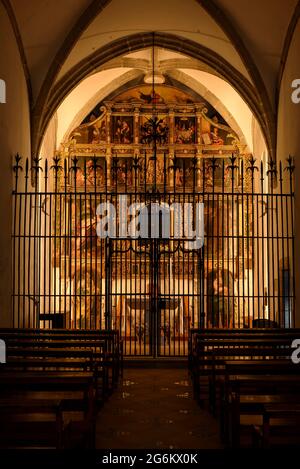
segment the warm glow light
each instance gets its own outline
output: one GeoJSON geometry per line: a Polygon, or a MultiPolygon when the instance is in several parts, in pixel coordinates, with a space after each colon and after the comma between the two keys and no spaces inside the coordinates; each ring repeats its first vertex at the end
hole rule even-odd
{"type": "Polygon", "coordinates": [[[165,78],[161,73],[157,72],[156,71],[153,75],[151,71],[144,76],[144,82],[148,84],[162,84],[165,82],[165,78]]]}

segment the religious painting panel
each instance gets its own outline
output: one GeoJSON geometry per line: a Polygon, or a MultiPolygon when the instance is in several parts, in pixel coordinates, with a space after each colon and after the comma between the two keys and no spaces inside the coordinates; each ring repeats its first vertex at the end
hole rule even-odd
{"type": "Polygon", "coordinates": [[[175,165],[175,185],[177,188],[188,187],[192,187],[196,182],[196,174],[194,166],[193,159],[185,157],[177,157],[175,165]]]}
{"type": "Polygon", "coordinates": [[[158,185],[163,184],[167,182],[167,162],[166,155],[158,154],[155,159],[152,155],[147,155],[146,160],[146,172],[145,170],[146,182],[148,184],[152,184],[156,183],[158,185]]]}
{"type": "MultiPolygon", "coordinates": [[[[191,90],[187,93],[175,87],[166,85],[156,85],[153,93],[152,85],[142,84],[125,91],[118,95],[115,99],[115,103],[132,103],[136,104],[138,103],[146,106],[155,104],[159,105],[171,103],[180,105],[189,104],[199,101],[199,96],[191,90]]],[[[203,100],[205,104],[210,105],[204,100],[203,100]]]]}
{"type": "Polygon", "coordinates": [[[175,131],[174,140],[176,144],[191,144],[195,143],[196,128],[195,121],[195,117],[181,116],[175,116],[175,131]]]}
{"type": "Polygon", "coordinates": [[[114,115],[112,122],[112,137],[113,143],[120,144],[129,144],[133,143],[133,116],[114,115]]]}
{"type": "MultiPolygon", "coordinates": [[[[88,191],[97,189],[98,190],[104,187],[106,183],[106,162],[105,157],[98,157],[88,158],[79,156],[77,159],[76,170],[72,172],[74,172],[76,179],[76,189],[80,192],[86,190],[88,191]]],[[[74,162],[73,165],[74,168],[74,162]]]]}
{"type": "Polygon", "coordinates": [[[169,134],[168,117],[165,115],[158,115],[155,119],[150,115],[142,115],[140,118],[140,131],[139,140],[141,144],[149,144],[154,143],[154,132],[156,132],[156,143],[159,145],[163,145],[168,143],[169,138],[169,134]]]}
{"type": "Polygon", "coordinates": [[[125,185],[127,188],[133,184],[133,161],[132,157],[113,157],[111,164],[111,177],[113,185],[125,185]]]}
{"type": "Polygon", "coordinates": [[[215,116],[211,119],[201,118],[201,143],[205,145],[215,145],[219,146],[228,145],[233,145],[233,140],[237,140],[237,136],[232,130],[225,122],[223,124],[223,118],[220,122],[219,117],[215,116]]]}
{"type": "Polygon", "coordinates": [[[71,139],[78,144],[92,144],[90,145],[105,143],[107,142],[107,130],[106,115],[104,112],[100,117],[96,117],[94,113],[91,113],[85,121],[78,127],[74,129],[70,136],[71,139]]]}
{"type": "Polygon", "coordinates": [[[49,249],[52,259],[52,281],[56,286],[57,292],[63,287],[66,291],[66,297],[60,306],[66,309],[66,318],[71,326],[90,328],[91,324],[100,326],[100,322],[103,318],[101,311],[101,296],[103,292],[102,278],[105,270],[104,259],[104,241],[97,236],[97,219],[96,208],[99,201],[96,196],[85,194],[68,194],[61,197],[55,197],[52,201],[52,214],[54,231],[51,237],[49,249]]]}

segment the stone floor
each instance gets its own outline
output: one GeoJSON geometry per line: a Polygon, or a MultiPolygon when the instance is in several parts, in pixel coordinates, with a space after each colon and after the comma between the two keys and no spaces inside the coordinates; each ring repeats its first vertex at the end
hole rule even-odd
{"type": "Polygon", "coordinates": [[[136,368],[126,368],[124,372],[124,376],[118,388],[99,414],[97,422],[97,448],[102,449],[153,449],[160,448],[213,449],[222,447],[219,437],[219,430],[217,422],[207,411],[200,409],[192,397],[192,389],[187,370],[174,368],[167,369],[153,368],[142,369],[136,368]]]}

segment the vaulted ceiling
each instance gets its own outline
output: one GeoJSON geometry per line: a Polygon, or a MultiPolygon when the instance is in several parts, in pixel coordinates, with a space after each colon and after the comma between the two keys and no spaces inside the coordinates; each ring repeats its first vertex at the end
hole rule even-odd
{"type": "MultiPolygon", "coordinates": [[[[218,52],[224,52],[227,59],[247,75],[246,68],[239,59],[236,51],[222,30],[201,5],[207,2],[173,0],[167,1],[154,0],[150,2],[116,0],[107,1],[75,0],[11,0],[11,5],[14,11],[24,47],[34,91],[36,97],[53,59],[70,33],[78,37],[65,64],[59,64],[63,67],[60,76],[70,67],[102,45],[124,35],[133,30],[149,30],[150,17],[155,17],[155,30],[173,31],[200,42],[218,52]],[[85,29],[74,31],[80,19],[84,18],[93,3],[98,3],[98,8],[94,9],[95,17],[85,29]]],[[[278,71],[286,33],[295,8],[297,4],[297,0],[272,0],[215,0],[216,6],[220,8],[220,18],[223,12],[229,20],[237,36],[241,38],[259,69],[267,85],[275,86],[278,71]]]]}
{"type": "MultiPolygon", "coordinates": [[[[19,37],[19,46],[23,52],[25,69],[31,94],[34,147],[38,146],[50,113],[54,112],[68,93],[88,75],[105,68],[105,63],[126,55],[126,47],[120,48],[120,41],[128,45],[127,55],[150,45],[146,35],[153,31],[165,35],[157,45],[171,53],[184,52],[186,43],[190,43],[189,56],[202,62],[202,70],[209,70],[219,77],[224,69],[224,77],[247,101],[247,92],[267,122],[260,122],[271,150],[275,137],[275,120],[277,96],[277,88],[288,43],[295,20],[299,15],[299,0],[293,0],[169,0],[154,0],[148,2],[134,0],[2,0],[15,24],[15,29],[19,37]],[[244,86],[246,90],[244,97],[242,90],[244,86]],[[132,42],[131,37],[137,38],[132,42]]],[[[171,56],[166,55],[166,66],[170,66],[171,56]]],[[[131,68],[128,62],[123,66],[131,68]]],[[[182,64],[181,69],[189,69],[182,64]]]]}
{"type": "Polygon", "coordinates": [[[83,80],[71,91],[58,108],[56,115],[57,121],[57,145],[58,149],[61,142],[67,140],[72,130],[79,125],[86,115],[101,101],[112,93],[126,86],[131,87],[136,80],[142,81],[148,73],[152,74],[154,61],[154,72],[162,74],[169,83],[176,87],[184,90],[189,89],[206,99],[223,117],[239,136],[241,143],[247,145],[249,152],[253,150],[251,133],[252,115],[250,110],[236,91],[224,80],[218,76],[213,76],[213,71],[202,63],[178,53],[155,47],[154,49],[149,48],[122,56],[109,62],[97,72],[83,80]]]}

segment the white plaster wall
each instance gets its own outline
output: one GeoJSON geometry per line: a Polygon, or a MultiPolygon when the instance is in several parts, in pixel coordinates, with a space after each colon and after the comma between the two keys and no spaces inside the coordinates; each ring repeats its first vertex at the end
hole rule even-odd
{"type": "Polygon", "coordinates": [[[12,200],[11,195],[13,178],[11,169],[14,155],[18,152],[25,157],[30,156],[29,104],[26,83],[18,48],[12,28],[6,12],[1,2],[0,5],[0,78],[6,81],[7,100],[6,104],[0,104],[0,140],[1,146],[0,169],[0,218],[1,222],[0,237],[0,326],[8,326],[12,324],[11,294],[12,290],[11,266],[12,262],[11,239],[12,217],[12,200]]]}

